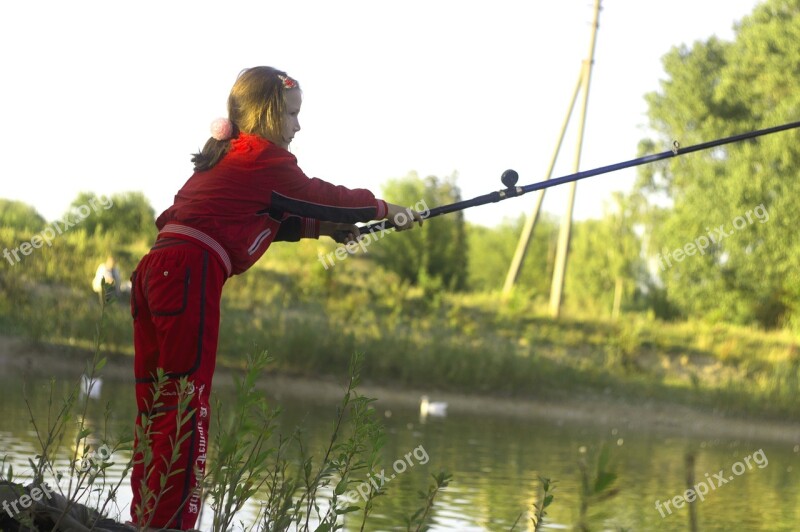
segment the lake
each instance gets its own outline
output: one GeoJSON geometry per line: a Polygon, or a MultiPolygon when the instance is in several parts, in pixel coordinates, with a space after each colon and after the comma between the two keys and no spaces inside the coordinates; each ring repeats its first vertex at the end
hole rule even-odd
{"type": "MultiPolygon", "coordinates": [[[[617,495],[589,504],[590,530],[689,530],[689,509],[684,500],[703,496],[694,505],[700,530],[796,530],[800,524],[800,441],[753,436],[737,437],[698,433],[690,434],[680,425],[647,429],[636,416],[624,415],[615,420],[613,411],[596,422],[547,416],[503,415],[502,411],[478,412],[451,403],[446,416],[421,419],[416,396],[399,402],[395,391],[375,404],[386,430],[386,443],[382,454],[389,495],[379,498],[367,530],[404,530],[403,519],[421,506],[417,494],[431,483],[430,475],[443,469],[454,475],[450,486],[438,496],[431,520],[431,530],[493,531],[509,530],[520,514],[542,499],[538,476],[553,478],[556,486],[544,529],[571,529],[579,519],[582,483],[579,460],[586,460],[593,474],[600,447],[607,446],[616,480],[617,495]],[[694,475],[697,492],[687,494],[687,471],[684,458],[689,451],[696,456],[694,475]]],[[[37,423],[46,421],[49,392],[48,379],[7,373],[0,378],[0,452],[18,477],[31,469],[27,462],[37,454],[36,439],[23,398],[23,386],[30,399],[37,423]]],[[[307,393],[308,387],[295,394],[290,383],[270,402],[284,406],[282,426],[288,430],[302,422],[310,448],[319,449],[327,442],[337,400],[307,393]]],[[[102,427],[105,404],[111,403],[109,422],[112,432],[129,430],[134,417],[132,386],[128,380],[104,378],[100,400],[92,402],[89,423],[96,428],[102,427]]],[[[126,480],[118,504],[126,519],[130,489],[126,480]]],[[[65,377],[56,381],[56,403],[73,383],[65,377]]],[[[229,402],[231,389],[218,381],[214,391],[229,402]]],[[[126,456],[114,456],[113,474],[120,475],[126,456]]],[[[346,521],[344,530],[357,530],[358,518],[346,521]]],[[[257,506],[257,500],[242,514],[245,522],[257,506]]],[[[524,517],[515,530],[533,530],[524,517]]],[[[201,529],[208,530],[207,511],[201,529]]],[[[638,416],[651,415],[644,408],[638,416]]]]}

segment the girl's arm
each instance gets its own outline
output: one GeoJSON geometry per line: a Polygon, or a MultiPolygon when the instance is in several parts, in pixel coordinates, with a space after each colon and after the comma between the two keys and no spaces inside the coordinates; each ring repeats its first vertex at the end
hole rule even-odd
{"type": "Polygon", "coordinates": [[[268,213],[274,218],[280,220],[288,214],[312,219],[343,223],[353,223],[384,219],[389,213],[389,208],[386,202],[375,197],[368,189],[350,189],[332,184],[317,178],[308,178],[297,165],[294,156],[287,153],[284,157],[273,155],[261,161],[263,165],[258,173],[257,180],[266,194],[269,206],[261,213],[268,213]]]}

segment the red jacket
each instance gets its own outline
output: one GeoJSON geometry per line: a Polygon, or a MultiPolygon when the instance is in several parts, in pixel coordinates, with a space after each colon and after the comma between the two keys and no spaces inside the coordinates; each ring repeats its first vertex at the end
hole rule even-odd
{"type": "Polygon", "coordinates": [[[302,237],[315,238],[319,237],[319,221],[351,223],[382,219],[387,215],[387,204],[365,189],[350,189],[306,176],[298,166],[296,157],[286,150],[260,137],[243,133],[232,140],[229,152],[211,169],[193,174],[176,195],[174,203],[155,220],[161,236],[177,237],[196,241],[219,255],[230,275],[242,273],[255,263],[274,240],[295,241],[302,237]]]}

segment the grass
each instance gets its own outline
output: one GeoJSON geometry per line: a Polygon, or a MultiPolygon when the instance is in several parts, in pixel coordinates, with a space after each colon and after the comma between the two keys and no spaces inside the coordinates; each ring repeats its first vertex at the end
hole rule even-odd
{"type": "MultiPolygon", "coordinates": [[[[303,376],[344,375],[352,351],[368,352],[363,369],[364,378],[374,383],[496,395],[550,399],[601,394],[632,401],[647,399],[713,408],[732,414],[754,414],[796,420],[800,415],[798,396],[800,360],[794,335],[732,326],[661,322],[642,316],[626,316],[623,322],[573,317],[555,321],[542,316],[535,308],[510,309],[488,295],[441,295],[435,307],[411,290],[391,308],[372,299],[373,295],[340,289],[347,295],[314,302],[284,297],[252,306],[226,297],[220,339],[219,364],[241,368],[255,347],[268,347],[275,356],[270,370],[303,376]]],[[[96,312],[92,296],[76,293],[44,293],[16,304],[17,314],[5,317],[0,326],[3,333],[28,337],[35,341],[85,348],[91,346],[96,312]]],[[[106,341],[112,351],[131,355],[130,319],[125,303],[117,303],[107,318],[106,341]]]]}
{"type": "MultiPolygon", "coordinates": [[[[345,376],[351,352],[367,353],[362,372],[364,379],[378,384],[432,388],[449,391],[547,399],[606,396],[632,402],[651,400],[698,406],[727,413],[800,420],[800,355],[797,335],[787,330],[769,331],[720,323],[660,321],[645,314],[625,314],[617,321],[589,314],[568,300],[561,320],[549,319],[540,301],[521,293],[504,302],[497,293],[451,293],[411,286],[360,257],[351,257],[327,271],[316,261],[316,241],[279,247],[246,274],[229,279],[224,292],[218,364],[242,368],[253,349],[268,348],[274,359],[269,370],[304,376],[345,376]]],[[[91,349],[99,304],[88,286],[96,263],[89,242],[77,232],[54,244],[64,246],[64,267],[56,268],[54,254],[32,256],[29,264],[15,266],[0,276],[0,334],[24,337],[36,342],[91,349]]],[[[131,319],[124,300],[108,310],[105,328],[105,344],[111,352],[132,354],[131,319]]],[[[129,272],[145,246],[138,244],[119,256],[128,258],[122,272],[129,272]]]]}

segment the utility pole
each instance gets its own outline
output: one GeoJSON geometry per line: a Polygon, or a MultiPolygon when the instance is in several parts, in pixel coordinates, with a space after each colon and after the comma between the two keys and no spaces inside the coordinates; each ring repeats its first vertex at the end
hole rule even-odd
{"type": "MultiPolygon", "coordinates": [[[[527,217],[510,267],[505,280],[502,295],[504,299],[510,295],[517,280],[526,256],[533,230],[538,219],[546,188],[536,191],[534,210],[527,217]]],[[[549,180],[552,175],[578,95],[583,84],[584,69],[581,68],[572,96],[568,110],[561,128],[556,147],[550,161],[545,179],[549,180]]]]}
{"type": "MultiPolygon", "coordinates": [[[[552,317],[557,319],[560,315],[562,295],[570,238],[572,217],[577,183],[573,181],[569,184],[567,209],[560,228],[555,265],[551,287],[549,310],[552,317]]],[[[582,88],[583,98],[574,163],[574,173],[579,171],[581,154],[589,92],[591,75],[594,59],[594,54],[598,25],[601,0],[595,0],[594,15],[591,31],[591,37],[588,58],[583,64],[582,88]]]]}
{"type": "MultiPolygon", "coordinates": [[[[548,167],[545,179],[550,179],[557,161],[568,126],[579,95],[583,91],[584,95],[576,161],[579,161],[588,96],[589,82],[593,60],[600,7],[600,0],[596,0],[594,10],[589,58],[583,61],[564,121],[561,127],[556,146],[548,167]]],[[[527,218],[503,286],[502,297],[507,298],[513,290],[526,256],[532,234],[540,212],[545,190],[541,189],[536,194],[534,208],[527,218]]],[[[558,299],[560,307],[560,294],[563,284],[563,265],[559,273],[558,258],[554,274],[554,284],[556,275],[560,278],[558,285],[558,299]]],[[[574,202],[574,192],[575,182],[570,185],[572,191],[567,218],[571,221],[572,206],[574,202]]],[[[567,227],[567,246],[569,235],[569,227],[567,227]]],[[[559,242],[564,238],[560,235],[559,242]]],[[[566,255],[563,260],[566,265],[566,255]]],[[[553,296],[551,291],[551,306],[553,296]]],[[[559,315],[557,308],[555,316],[559,315]]]]}

